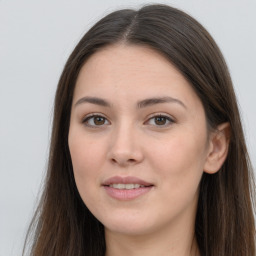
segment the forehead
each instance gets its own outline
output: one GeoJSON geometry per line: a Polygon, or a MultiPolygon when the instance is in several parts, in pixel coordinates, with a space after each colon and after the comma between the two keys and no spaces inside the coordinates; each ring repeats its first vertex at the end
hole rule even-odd
{"type": "Polygon", "coordinates": [[[148,47],[135,45],[118,44],[106,47],[100,50],[91,56],[82,67],[77,80],[74,96],[74,101],[80,97],[88,96],[111,97],[114,101],[121,97],[137,100],[144,98],[155,96],[168,96],[178,98],[183,101],[200,104],[200,101],[189,83],[167,58],[156,51],[148,47]]]}
{"type": "Polygon", "coordinates": [[[130,80],[140,79],[141,78],[145,79],[146,78],[155,80],[155,79],[159,80],[160,77],[166,78],[171,76],[176,79],[184,79],[182,75],[175,68],[165,57],[156,51],[146,46],[133,45],[121,44],[117,44],[108,46],[98,51],[89,58],[81,69],[80,74],[78,78],[78,84],[80,79],[87,79],[89,76],[98,74],[98,75],[92,78],[96,79],[103,80],[107,83],[115,79],[121,81],[129,77],[128,84],[130,80]]]}

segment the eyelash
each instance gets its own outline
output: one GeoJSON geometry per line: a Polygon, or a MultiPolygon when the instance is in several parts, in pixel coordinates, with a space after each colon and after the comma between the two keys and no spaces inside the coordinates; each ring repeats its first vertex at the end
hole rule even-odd
{"type": "MultiPolygon", "coordinates": [[[[153,124],[152,126],[163,127],[167,127],[174,123],[175,123],[174,119],[167,115],[161,114],[155,114],[151,116],[150,116],[146,122],[147,123],[151,120],[155,120],[153,119],[160,118],[164,118],[166,122],[164,123],[166,124],[160,125],[153,124]],[[168,124],[165,123],[168,122],[168,124]]],[[[155,122],[157,120],[153,121],[155,122]]]]}
{"type": "Polygon", "coordinates": [[[87,126],[93,128],[99,128],[103,125],[91,125],[87,123],[91,120],[93,120],[93,118],[98,118],[96,117],[101,118],[103,118],[106,122],[107,118],[102,115],[98,114],[89,114],[91,115],[87,115],[83,120],[82,123],[86,125],[84,126],[87,126]]]}
{"type": "MultiPolygon", "coordinates": [[[[103,125],[94,125],[88,124],[89,121],[94,119],[95,118],[103,118],[103,120],[108,122],[109,124],[107,124],[108,126],[110,123],[107,119],[107,118],[100,114],[98,114],[94,113],[96,114],[91,114],[86,116],[82,121],[83,124],[88,127],[93,128],[99,128],[104,125],[105,125],[105,121],[103,125]]],[[[165,119],[165,124],[161,125],[151,124],[153,126],[160,127],[162,127],[160,128],[169,126],[175,122],[170,116],[161,114],[155,114],[150,117],[149,117],[145,123],[147,123],[151,120],[158,118],[163,118],[165,119]],[[167,121],[168,123],[167,125],[166,123],[167,121]]]]}

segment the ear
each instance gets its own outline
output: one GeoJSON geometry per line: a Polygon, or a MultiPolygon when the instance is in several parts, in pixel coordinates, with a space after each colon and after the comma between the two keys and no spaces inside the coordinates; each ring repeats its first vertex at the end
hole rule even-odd
{"type": "Polygon", "coordinates": [[[229,123],[224,123],[220,125],[219,125],[215,131],[211,133],[210,137],[208,154],[207,157],[204,167],[204,172],[211,174],[218,172],[221,167],[223,164],[227,156],[230,138],[230,127],[229,123]]]}

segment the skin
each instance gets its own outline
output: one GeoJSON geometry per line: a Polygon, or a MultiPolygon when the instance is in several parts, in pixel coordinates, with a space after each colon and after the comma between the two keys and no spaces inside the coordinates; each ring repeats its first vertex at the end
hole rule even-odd
{"type": "Polygon", "coordinates": [[[80,71],[74,92],[69,133],[69,145],[76,184],[82,199],[92,213],[105,227],[105,233],[107,249],[106,255],[148,255],[163,255],[178,256],[199,255],[194,235],[194,227],[198,196],[199,184],[204,171],[212,173],[216,172],[224,161],[227,152],[226,125],[220,126],[218,133],[210,134],[207,130],[206,119],[204,109],[200,100],[188,82],[172,64],[157,52],[144,46],[129,45],[120,43],[102,49],[90,57],[80,71]],[[105,180],[114,176],[133,176],[154,184],[149,192],[135,199],[124,201],[115,199],[109,196],[102,185],[105,180]],[[169,96],[177,100],[149,105],[139,108],[136,104],[144,99],[169,96]],[[104,106],[80,100],[84,97],[97,97],[108,102],[110,106],[104,106]],[[92,114],[103,117],[98,120],[87,117],[92,114]],[[159,123],[156,117],[164,116],[159,123]]]}

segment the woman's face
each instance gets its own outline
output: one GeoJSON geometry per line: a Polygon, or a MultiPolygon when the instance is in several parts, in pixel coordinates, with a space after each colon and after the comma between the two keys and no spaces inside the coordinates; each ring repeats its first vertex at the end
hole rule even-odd
{"type": "Polygon", "coordinates": [[[202,104],[190,85],[171,63],[158,53],[146,47],[120,44],[102,49],[90,57],[81,70],[75,88],[72,107],[69,135],[69,145],[76,184],[81,197],[86,205],[96,218],[105,226],[106,232],[116,232],[126,234],[144,234],[183,225],[185,230],[193,227],[197,204],[199,183],[203,172],[209,150],[207,138],[206,118],[202,104]]]}

